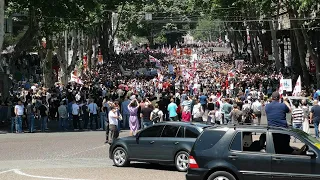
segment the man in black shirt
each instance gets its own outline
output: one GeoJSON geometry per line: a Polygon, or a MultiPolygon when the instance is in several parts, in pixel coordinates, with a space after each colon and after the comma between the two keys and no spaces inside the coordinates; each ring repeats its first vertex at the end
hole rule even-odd
{"type": "Polygon", "coordinates": [[[153,123],[150,119],[151,112],[154,110],[151,108],[151,104],[147,104],[146,106],[145,104],[145,108],[142,108],[141,113],[141,115],[140,115],[143,121],[143,127],[145,128],[152,125],[153,123]]]}
{"type": "Polygon", "coordinates": [[[167,116],[168,116],[167,113],[168,115],[167,109],[167,105],[165,101],[161,96],[160,99],[157,103],[159,105],[159,109],[163,112],[166,117],[163,118],[165,121],[167,116]]]}
{"type": "Polygon", "coordinates": [[[48,109],[46,105],[44,104],[46,103],[44,99],[38,109],[38,113],[40,116],[41,128],[41,132],[45,132],[47,126],[48,114],[48,109]]]}

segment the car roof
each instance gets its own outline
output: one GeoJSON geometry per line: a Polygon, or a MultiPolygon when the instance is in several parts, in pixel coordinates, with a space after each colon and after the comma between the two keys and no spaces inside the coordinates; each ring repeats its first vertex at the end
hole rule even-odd
{"type": "Polygon", "coordinates": [[[184,126],[190,126],[194,127],[194,126],[198,127],[203,128],[211,127],[211,125],[209,125],[201,123],[188,122],[174,121],[167,121],[163,122],[156,123],[158,124],[167,125],[171,125],[184,126]]]}
{"type": "Polygon", "coordinates": [[[209,129],[225,128],[229,129],[233,128],[235,129],[239,128],[240,129],[257,130],[278,130],[287,131],[291,131],[291,129],[289,128],[278,127],[263,125],[234,125],[230,124],[232,125],[217,125],[206,128],[208,129],[211,130],[209,129]]]}

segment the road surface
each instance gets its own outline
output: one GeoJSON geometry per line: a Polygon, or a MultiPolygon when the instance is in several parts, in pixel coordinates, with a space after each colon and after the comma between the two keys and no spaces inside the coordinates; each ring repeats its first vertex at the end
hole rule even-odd
{"type": "MultiPolygon", "coordinates": [[[[26,180],[41,179],[64,180],[75,180],[79,179],[94,180],[104,180],[108,179],[121,180],[164,180],[175,180],[184,179],[185,173],[176,172],[175,167],[157,166],[144,163],[136,163],[127,168],[118,168],[113,166],[113,162],[108,157],[108,153],[109,145],[104,144],[105,134],[103,131],[90,131],[86,132],[49,133],[21,134],[0,134],[0,180],[26,180]]],[[[127,136],[129,132],[122,132],[120,136],[127,136]]]]}

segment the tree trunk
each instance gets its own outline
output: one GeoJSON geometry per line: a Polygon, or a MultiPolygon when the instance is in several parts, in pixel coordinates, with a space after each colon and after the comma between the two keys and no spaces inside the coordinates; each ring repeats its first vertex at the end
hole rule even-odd
{"type": "MultiPolygon", "coordinates": [[[[81,30],[79,30],[78,33],[78,46],[79,44],[78,50],[79,48],[78,52],[79,52],[78,60],[80,60],[80,62],[83,66],[83,54],[84,50],[83,47],[84,49],[83,44],[83,35],[81,30]]],[[[76,64],[78,63],[77,61],[76,64]]]]}
{"type": "MultiPolygon", "coordinates": [[[[5,33],[4,30],[4,0],[0,0],[0,53],[2,50],[2,49],[4,38],[5,33]]],[[[1,57],[1,53],[0,54],[1,57]]]]}
{"type": "Polygon", "coordinates": [[[77,53],[78,55],[79,46],[77,38],[79,38],[79,35],[77,35],[77,30],[73,30],[72,33],[72,39],[73,45],[72,47],[73,53],[71,62],[67,69],[67,76],[68,78],[74,69],[75,69],[78,58],[77,53]]]}
{"type": "Polygon", "coordinates": [[[32,45],[32,40],[37,36],[39,28],[39,25],[38,20],[35,15],[35,11],[32,7],[29,12],[29,22],[27,31],[25,33],[17,43],[15,46],[12,59],[14,60],[12,62],[17,60],[21,53],[21,52],[25,50],[32,45]]]}
{"type": "Polygon", "coordinates": [[[87,50],[87,56],[88,70],[90,71],[92,67],[92,61],[93,50],[92,46],[93,46],[92,40],[93,42],[92,36],[90,36],[88,37],[87,50]]]}
{"type": "MultiPolygon", "coordinates": [[[[291,23],[292,29],[294,30],[294,34],[296,39],[297,49],[298,49],[300,65],[302,69],[303,75],[303,80],[304,84],[306,87],[310,87],[310,80],[309,71],[306,65],[306,51],[305,42],[302,31],[298,28],[301,28],[296,20],[292,20],[291,23]]],[[[297,10],[293,9],[292,8],[289,1],[285,1],[286,7],[287,7],[290,19],[292,18],[296,18],[298,17],[298,13],[297,10]]]]}
{"type": "Polygon", "coordinates": [[[319,59],[316,53],[313,48],[312,48],[310,39],[307,33],[306,29],[302,28],[301,30],[309,52],[312,59],[315,63],[316,67],[316,76],[317,84],[317,88],[320,88],[320,66],[319,59]]]}
{"type": "Polygon", "coordinates": [[[234,35],[233,38],[234,50],[236,55],[240,54],[239,53],[239,48],[237,38],[237,34],[234,30],[233,35],[234,35]]]}
{"type": "Polygon", "coordinates": [[[277,71],[280,71],[281,65],[279,55],[279,45],[278,45],[276,33],[277,27],[275,28],[273,24],[273,21],[269,21],[269,24],[271,32],[272,39],[273,45],[273,51],[274,49],[273,55],[276,65],[276,67],[277,71]]]}
{"type": "Polygon", "coordinates": [[[297,43],[296,39],[295,34],[292,30],[290,33],[291,48],[292,56],[292,60],[291,65],[293,74],[292,75],[293,78],[294,74],[302,75],[302,69],[300,65],[299,55],[297,43]]]}
{"type": "Polygon", "coordinates": [[[55,85],[54,84],[53,79],[54,79],[52,66],[53,50],[53,46],[52,37],[48,36],[46,37],[47,51],[46,56],[44,61],[43,72],[43,76],[44,84],[46,88],[50,88],[55,85]]]}
{"type": "MultiPolygon", "coordinates": [[[[59,38],[61,39],[58,39],[58,49],[56,51],[57,57],[60,64],[60,73],[61,83],[65,85],[66,85],[68,81],[67,70],[67,66],[68,60],[66,56],[65,49],[65,43],[63,38],[59,38]]],[[[65,36],[67,35],[66,31],[62,34],[65,36]]]]}
{"type": "Polygon", "coordinates": [[[294,31],[296,38],[296,40],[298,48],[300,63],[303,73],[304,82],[306,87],[309,87],[310,84],[309,71],[306,65],[306,52],[304,40],[301,32],[297,27],[293,21],[292,22],[294,31]]]}

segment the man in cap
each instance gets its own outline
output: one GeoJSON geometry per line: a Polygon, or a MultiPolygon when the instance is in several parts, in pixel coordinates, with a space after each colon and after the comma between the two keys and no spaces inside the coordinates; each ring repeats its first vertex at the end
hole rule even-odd
{"type": "Polygon", "coordinates": [[[279,92],[273,92],[272,95],[272,102],[266,105],[265,109],[268,123],[269,126],[284,127],[288,127],[287,121],[286,118],[286,113],[292,112],[289,104],[286,98],[284,99],[284,103],[280,103],[280,96],[279,92]]]}

